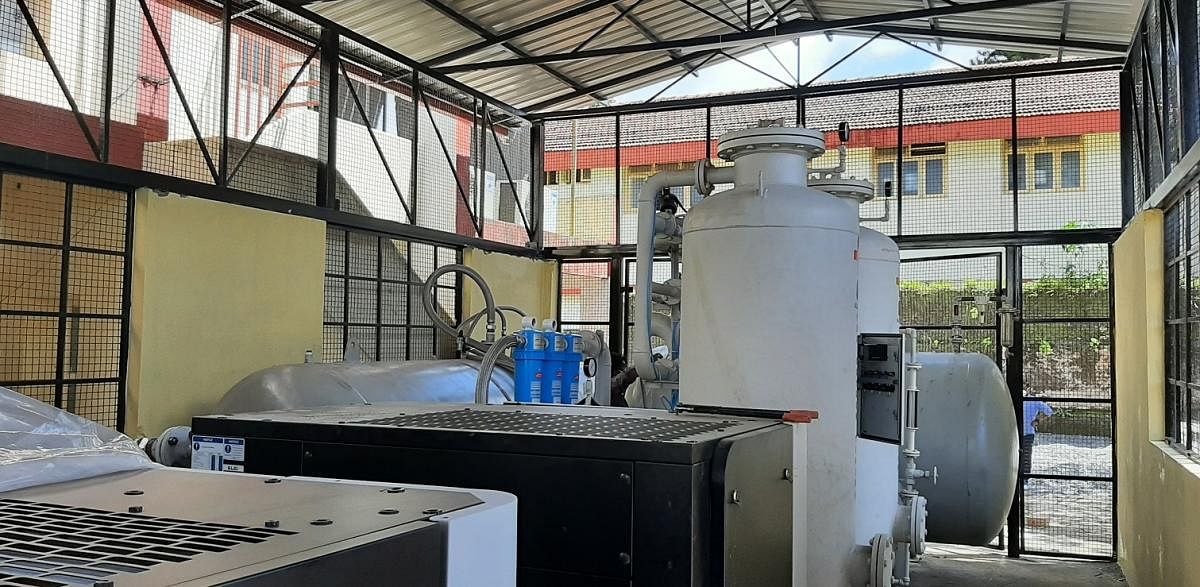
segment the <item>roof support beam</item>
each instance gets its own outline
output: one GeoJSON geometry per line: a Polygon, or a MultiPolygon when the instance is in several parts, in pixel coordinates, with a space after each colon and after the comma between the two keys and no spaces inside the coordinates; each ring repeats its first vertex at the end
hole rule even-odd
{"type": "MultiPolygon", "coordinates": [[[[619,0],[612,7],[644,37],[651,42],[661,42],[662,38],[648,25],[631,11],[643,0],[636,0],[626,8],[619,0]]],[[[673,50],[668,53],[673,57],[677,58],[682,56],[682,52],[678,50],[673,50]]],[[[687,65],[681,65],[682,69],[689,74],[694,74],[694,71],[689,69],[687,65]]]]}
{"type": "MultiPolygon", "coordinates": [[[[534,113],[526,115],[529,120],[565,119],[597,116],[628,112],[645,112],[661,110],[673,110],[710,105],[735,105],[794,98],[798,96],[829,96],[850,94],[883,89],[894,89],[902,84],[906,87],[930,86],[967,82],[1027,77],[1055,73],[1068,73],[1094,71],[1118,71],[1124,64],[1124,56],[1077,61],[1053,62],[1021,66],[982,68],[934,73],[925,73],[895,78],[877,78],[862,80],[851,80],[798,88],[786,88],[745,93],[664,100],[652,103],[633,103],[602,107],[534,113]]],[[[536,105],[527,110],[538,109],[536,105]]]]}
{"type": "MultiPolygon", "coordinates": [[[[440,0],[420,0],[425,4],[487,41],[497,41],[500,45],[520,58],[530,58],[531,56],[516,44],[506,41],[498,41],[496,34],[492,31],[445,4],[440,0]]],[[[599,100],[607,99],[604,95],[588,88],[578,81],[564,74],[555,68],[541,63],[534,64],[559,81],[578,91],[583,91],[599,100]]]]}
{"type": "Polygon", "coordinates": [[[1070,0],[1066,0],[1063,5],[1062,10],[1062,14],[1060,27],[1059,46],[1057,56],[1057,60],[1061,62],[1063,58],[1064,46],[1066,40],[1071,7],[1071,3],[1070,0]]]}
{"type": "Polygon", "coordinates": [[[449,73],[536,64],[543,64],[600,57],[676,49],[699,48],[723,49],[748,44],[756,44],[779,38],[788,38],[812,33],[864,27],[907,20],[970,13],[988,10],[1012,8],[1064,1],[1060,0],[988,0],[967,4],[941,6],[890,13],[825,21],[795,20],[760,30],[753,30],[652,43],[584,50],[579,52],[542,55],[532,57],[502,60],[441,68],[440,72],[449,73]]]}
{"type": "Polygon", "coordinates": [[[492,40],[484,40],[425,61],[422,65],[433,66],[444,64],[470,55],[526,34],[532,33],[607,6],[614,4],[619,0],[593,0],[576,7],[502,32],[494,35],[492,40]]]}
{"type": "MultiPolygon", "coordinates": [[[[940,27],[940,25],[937,18],[931,18],[929,21],[929,28],[931,32],[936,34],[940,27]]],[[[938,51],[942,51],[943,42],[941,38],[935,35],[934,39],[935,45],[938,51]]],[[[929,8],[933,8],[933,0],[924,0],[926,7],[929,8]]]]}

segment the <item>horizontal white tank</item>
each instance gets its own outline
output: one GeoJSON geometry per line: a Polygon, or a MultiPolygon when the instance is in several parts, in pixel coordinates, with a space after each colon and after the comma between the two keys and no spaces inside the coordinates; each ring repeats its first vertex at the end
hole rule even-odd
{"type": "Polygon", "coordinates": [[[978,353],[917,353],[917,361],[921,364],[918,418],[918,445],[922,469],[937,467],[939,476],[936,486],[930,479],[918,479],[915,488],[928,499],[928,541],[970,545],[985,545],[1002,530],[1013,498],[1017,477],[1018,455],[1017,420],[1005,379],[992,358],[978,353]]]}
{"type": "Polygon", "coordinates": [[[680,398],[683,403],[784,410],[802,409],[817,410],[820,417],[808,427],[807,563],[809,585],[847,585],[866,575],[855,544],[856,339],[857,327],[856,308],[858,213],[833,196],[807,187],[807,160],[825,150],[820,131],[789,128],[752,128],[722,135],[718,147],[719,156],[735,161],[735,188],[707,198],[692,208],[685,223],[683,241],[685,260],[682,299],[680,398]]]}
{"type": "MultiPolygon", "coordinates": [[[[334,405],[358,405],[399,401],[472,403],[480,365],[478,361],[466,359],[390,361],[362,363],[310,363],[274,366],[248,375],[232,387],[219,402],[216,411],[220,413],[237,413],[304,408],[334,405]]],[[[493,374],[488,403],[503,403],[502,389],[511,397],[513,393],[512,373],[498,367],[493,374]]]]}

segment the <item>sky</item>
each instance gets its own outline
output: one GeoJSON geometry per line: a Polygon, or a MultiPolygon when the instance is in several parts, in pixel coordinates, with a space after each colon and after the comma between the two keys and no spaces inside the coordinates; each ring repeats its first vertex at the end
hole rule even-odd
{"type": "MultiPolygon", "coordinates": [[[[896,40],[881,36],[820,78],[817,83],[856,78],[901,74],[948,68],[958,69],[955,65],[896,40]]],[[[781,87],[781,83],[732,60],[723,59],[672,85],[658,99],[716,93],[740,92],[781,87]]],[[[867,41],[870,37],[833,34],[831,40],[822,34],[800,37],[799,49],[801,58],[799,81],[806,83],[842,57],[867,41]]],[[[772,45],[770,52],[764,48],[739,58],[783,82],[793,83],[796,67],[796,46],[791,40],[772,45]]],[[[683,70],[677,69],[678,74],[645,88],[614,97],[614,102],[639,102],[647,100],[677,79],[683,70]]],[[[979,47],[943,44],[941,55],[965,65],[978,54],[979,47]]],[[[933,43],[921,43],[922,47],[937,52],[933,43]]]]}

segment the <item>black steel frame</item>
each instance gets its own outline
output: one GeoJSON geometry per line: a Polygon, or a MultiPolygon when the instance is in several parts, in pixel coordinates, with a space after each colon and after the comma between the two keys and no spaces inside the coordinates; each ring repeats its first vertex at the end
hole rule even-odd
{"type": "MultiPolygon", "coordinates": [[[[415,227],[418,184],[417,148],[412,149],[410,196],[406,199],[380,145],[374,129],[366,125],[375,150],[409,222],[401,223],[337,214],[337,136],[338,118],[339,86],[344,83],[359,115],[366,119],[363,103],[349,80],[351,69],[385,72],[383,86],[403,94],[413,95],[414,116],[418,116],[421,103],[429,114],[432,100],[437,100],[440,108],[452,108],[471,113],[479,127],[486,124],[498,149],[500,142],[495,126],[522,122],[522,111],[460,83],[382,45],[298,6],[286,6],[290,13],[313,24],[315,30],[298,30],[245,9],[234,11],[233,3],[216,0],[196,0],[206,10],[219,11],[223,33],[221,61],[222,69],[221,126],[220,136],[204,137],[147,0],[138,0],[138,18],[144,21],[192,132],[211,182],[195,181],[117,167],[94,167],[87,161],[0,144],[0,163],[41,174],[120,185],[124,189],[147,187],[323,219],[337,223],[382,232],[401,238],[413,238],[525,256],[537,256],[537,249],[485,240],[477,206],[469,205],[471,186],[463,186],[457,172],[455,178],[476,232],[472,237],[415,227]],[[283,207],[231,186],[248,157],[314,60],[319,61],[321,71],[320,100],[322,106],[315,207],[286,201],[283,207]],[[241,155],[233,162],[229,157],[230,45],[232,23],[236,18],[241,26],[312,47],[304,61],[274,103],[241,155]],[[429,98],[423,85],[435,84],[461,94],[458,98],[429,98]],[[342,43],[355,42],[378,55],[348,55],[342,43]],[[493,117],[495,111],[503,112],[507,118],[498,122],[493,117]],[[213,154],[211,144],[220,143],[220,153],[213,154]],[[399,83],[411,76],[411,85],[399,83]],[[396,63],[406,70],[397,74],[396,63]],[[391,60],[383,63],[372,61],[381,58],[391,60]]],[[[25,0],[17,4],[97,163],[110,162],[111,108],[116,17],[115,0],[108,0],[105,36],[104,99],[97,137],[77,103],[25,0]]],[[[540,242],[539,221],[529,215],[517,198],[521,219],[530,243],[540,242]]],[[[435,125],[436,137],[451,169],[456,168],[448,146],[435,125]]],[[[515,177],[501,149],[504,173],[511,182],[515,177]]],[[[530,151],[531,161],[541,159],[537,146],[530,151]]]]}
{"type": "MultiPolygon", "coordinates": [[[[58,408],[73,409],[68,392],[74,385],[114,383],[117,387],[117,401],[113,418],[117,430],[124,430],[126,401],[133,252],[134,197],[132,191],[120,187],[89,182],[87,187],[100,187],[125,194],[123,250],[119,251],[72,245],[72,219],[75,182],[66,181],[62,233],[59,243],[51,243],[0,238],[0,245],[43,249],[57,251],[61,254],[57,311],[0,310],[0,317],[32,317],[53,318],[57,320],[55,348],[55,376],[49,379],[8,380],[0,381],[2,387],[53,386],[55,391],[53,404],[58,408]],[[123,267],[121,290],[121,307],[118,313],[86,313],[70,311],[68,307],[70,288],[70,265],[72,252],[121,258],[123,267]],[[67,327],[68,321],[85,319],[120,320],[117,377],[83,378],[66,378],[67,349],[69,345],[67,327]]],[[[6,175],[30,176],[24,170],[16,170],[0,165],[0,185],[6,175]]],[[[5,194],[0,189],[0,203],[5,194]]],[[[61,178],[36,176],[56,180],[61,178]]]]}
{"type": "MultiPolygon", "coordinates": [[[[329,230],[338,231],[343,238],[339,271],[331,271],[326,267],[325,278],[340,280],[343,288],[341,313],[342,321],[323,319],[323,327],[335,327],[341,330],[341,347],[344,353],[350,340],[350,330],[356,328],[372,328],[374,333],[372,361],[386,360],[382,351],[382,333],[384,328],[403,328],[405,332],[405,352],[403,360],[409,360],[414,357],[413,330],[427,330],[432,336],[435,352],[442,334],[431,324],[414,324],[414,312],[422,312],[420,288],[423,284],[412,268],[412,246],[415,242],[433,247],[433,265],[438,266],[438,252],[443,249],[454,250],[456,264],[463,261],[463,248],[436,242],[411,239],[400,239],[387,234],[330,224],[329,230]],[[351,282],[370,283],[374,285],[375,304],[373,320],[369,322],[351,321],[351,282]],[[353,255],[351,234],[371,237],[374,242],[374,275],[369,276],[357,275],[351,270],[353,255]],[[382,314],[384,303],[383,287],[387,284],[405,286],[406,309],[403,323],[385,323],[382,314]],[[384,248],[396,240],[405,242],[405,249],[402,255],[405,265],[405,277],[401,279],[385,277],[383,268],[384,248]]],[[[454,287],[456,300],[454,318],[456,323],[462,320],[462,289],[461,276],[457,276],[454,287]]],[[[434,285],[435,296],[438,289],[446,286],[434,285]]]]}

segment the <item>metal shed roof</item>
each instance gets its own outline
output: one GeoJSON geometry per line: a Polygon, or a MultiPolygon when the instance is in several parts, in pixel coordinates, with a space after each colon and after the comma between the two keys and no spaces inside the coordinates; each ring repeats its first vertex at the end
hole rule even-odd
{"type": "Polygon", "coordinates": [[[666,79],[672,79],[697,66],[730,59],[780,40],[831,31],[868,35],[884,33],[908,40],[946,42],[1080,56],[1108,56],[1125,53],[1141,3],[1128,0],[973,0],[967,3],[948,0],[413,0],[380,2],[376,0],[331,0],[307,4],[308,9],[499,100],[531,112],[584,106],[666,79]]]}

